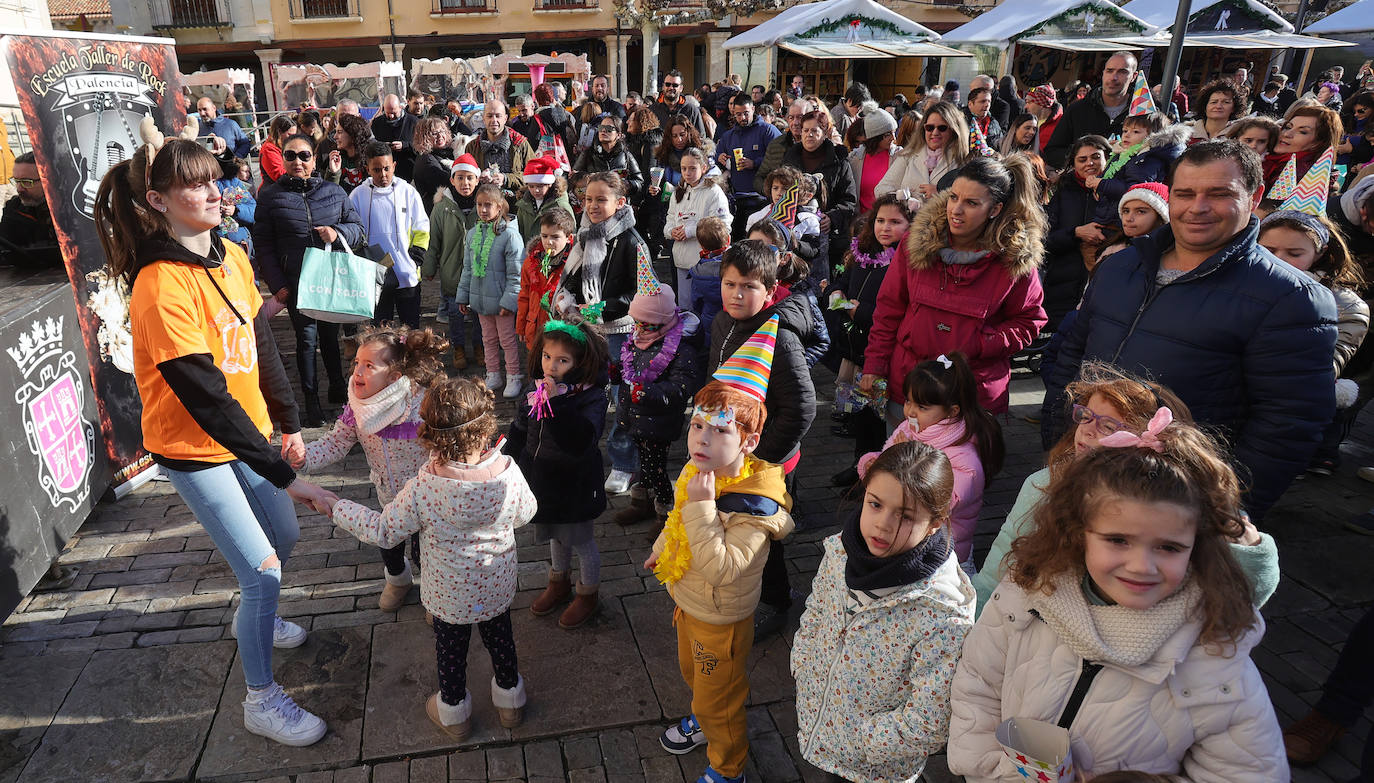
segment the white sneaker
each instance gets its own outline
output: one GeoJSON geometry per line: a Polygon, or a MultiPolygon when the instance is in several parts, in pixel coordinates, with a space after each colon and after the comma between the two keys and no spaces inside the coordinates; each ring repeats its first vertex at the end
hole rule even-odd
{"type": "Polygon", "coordinates": [[[516,374],[508,376],[503,396],[506,399],[514,399],[519,396],[523,388],[523,375],[516,374]]]}
{"type": "Polygon", "coordinates": [[[505,379],[503,373],[499,372],[488,372],[485,377],[485,383],[488,389],[494,391],[500,390],[505,384],[505,379]]]}
{"type": "Polygon", "coordinates": [[[311,745],[320,740],[327,732],[327,726],[321,718],[299,707],[284,691],[279,684],[275,683],[258,695],[251,690],[243,703],[245,729],[251,733],[266,737],[288,746],[301,747],[311,745]]]}
{"type": "MultiPolygon", "coordinates": [[[[273,647],[280,649],[289,649],[298,647],[304,644],[309,633],[299,625],[276,616],[274,620],[273,639],[273,647]]],[[[231,622],[231,634],[238,639],[237,622],[239,613],[237,607],[231,622]]]]}
{"type": "Polygon", "coordinates": [[[627,472],[613,469],[606,481],[604,487],[607,493],[613,495],[620,495],[626,493],[629,489],[633,475],[627,472]]]}

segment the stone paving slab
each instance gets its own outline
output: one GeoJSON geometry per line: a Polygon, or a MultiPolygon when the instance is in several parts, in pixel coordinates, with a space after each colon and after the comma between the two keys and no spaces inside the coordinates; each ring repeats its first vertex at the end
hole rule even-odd
{"type": "Polygon", "coordinates": [[[22,783],[165,781],[189,779],[211,725],[234,647],[229,641],[138,649],[102,651],[91,656],[18,780],[22,783]]]}
{"type": "Polygon", "coordinates": [[[322,717],[330,729],[323,739],[310,747],[292,748],[249,733],[243,727],[242,702],[247,692],[237,659],[229,672],[217,713],[197,774],[199,780],[216,781],[255,780],[283,773],[298,773],[349,766],[359,762],[363,726],[364,708],[373,630],[368,626],[311,632],[305,645],[292,650],[274,650],[274,675],[300,706],[322,717]]]}
{"type": "Polygon", "coordinates": [[[50,725],[59,708],[80,675],[90,655],[86,653],[71,653],[9,660],[5,665],[4,687],[0,689],[0,783],[14,783],[50,725]]]}

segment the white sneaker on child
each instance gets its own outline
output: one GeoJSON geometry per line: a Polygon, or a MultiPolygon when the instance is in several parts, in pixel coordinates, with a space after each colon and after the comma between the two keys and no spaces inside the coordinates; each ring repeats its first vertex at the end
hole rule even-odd
{"type": "Polygon", "coordinates": [[[505,384],[505,379],[503,373],[499,372],[487,372],[485,378],[485,384],[489,390],[496,391],[501,389],[505,384]]]}
{"type": "Polygon", "coordinates": [[[633,474],[613,468],[605,483],[604,488],[607,493],[613,495],[618,495],[623,494],[629,490],[633,474]]]}
{"type": "Polygon", "coordinates": [[[523,375],[515,374],[507,378],[503,395],[504,399],[516,399],[520,394],[523,388],[524,379],[523,375]]]}
{"type": "MultiPolygon", "coordinates": [[[[303,645],[307,639],[308,634],[306,630],[299,625],[276,616],[274,620],[273,639],[273,647],[280,649],[291,649],[303,645]]],[[[238,639],[237,623],[240,611],[236,608],[231,623],[231,635],[238,639]]]]}
{"type": "Polygon", "coordinates": [[[250,689],[243,704],[245,729],[251,733],[263,736],[289,746],[304,747],[319,741],[327,732],[327,726],[321,718],[299,707],[284,691],[279,684],[274,683],[267,688],[257,691],[250,689]]]}

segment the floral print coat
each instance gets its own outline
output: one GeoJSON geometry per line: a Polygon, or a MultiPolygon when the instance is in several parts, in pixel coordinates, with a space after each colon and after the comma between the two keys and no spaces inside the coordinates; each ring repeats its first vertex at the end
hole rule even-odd
{"type": "Polygon", "coordinates": [[[318,473],[322,468],[346,458],[355,443],[361,443],[370,470],[369,477],[376,488],[379,502],[383,505],[390,503],[404,485],[418,474],[420,469],[429,459],[429,453],[418,438],[418,425],[421,420],[419,411],[426,392],[421,388],[413,391],[407,405],[403,419],[370,435],[360,429],[352,409],[346,405],[332,430],[324,437],[306,445],[306,473],[318,473]]]}
{"type": "Polygon", "coordinates": [[[796,680],[798,739],[804,759],[850,781],[917,781],[928,757],[947,742],[950,714],[950,688],[965,636],[973,625],[975,593],[953,552],[929,579],[855,600],[845,582],[846,554],[838,534],[825,539],[825,553],[794,640],[790,667],[796,680]]]}

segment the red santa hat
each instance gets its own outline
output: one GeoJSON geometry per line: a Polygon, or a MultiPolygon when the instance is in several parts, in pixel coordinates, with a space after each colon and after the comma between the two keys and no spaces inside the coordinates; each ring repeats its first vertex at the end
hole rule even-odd
{"type": "Polygon", "coordinates": [[[1156,211],[1164,223],[1169,223],[1168,189],[1163,183],[1155,182],[1146,182],[1132,186],[1122,196],[1118,205],[1118,210],[1122,209],[1131,200],[1141,201],[1156,211]]]}
{"type": "Polygon", "coordinates": [[[529,184],[542,184],[551,185],[556,181],[560,168],[558,162],[551,155],[528,160],[523,172],[523,180],[529,184]]]}
{"type": "Polygon", "coordinates": [[[451,167],[451,176],[461,172],[466,172],[476,175],[480,175],[480,170],[473,155],[465,153],[456,158],[451,167]]]}

